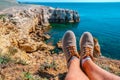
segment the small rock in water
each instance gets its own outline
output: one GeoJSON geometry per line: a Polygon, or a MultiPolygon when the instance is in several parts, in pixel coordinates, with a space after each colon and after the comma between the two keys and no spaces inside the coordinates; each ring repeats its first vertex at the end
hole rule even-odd
{"type": "Polygon", "coordinates": [[[60,49],[62,49],[62,41],[60,41],[57,43],[57,47],[60,49]]]}

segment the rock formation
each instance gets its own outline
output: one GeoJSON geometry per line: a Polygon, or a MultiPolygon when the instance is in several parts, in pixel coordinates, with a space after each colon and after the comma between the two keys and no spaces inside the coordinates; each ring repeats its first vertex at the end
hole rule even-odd
{"type": "Polygon", "coordinates": [[[49,11],[51,14],[50,15],[49,22],[53,22],[54,24],[54,22],[59,23],[72,22],[79,22],[80,20],[80,18],[77,12],[72,10],[68,10],[62,9],[56,8],[58,9],[49,9],[49,11]]]}
{"type": "MultiPolygon", "coordinates": [[[[51,45],[46,44],[44,41],[48,39],[50,39],[50,35],[46,33],[45,32],[50,28],[50,23],[58,23],[75,22],[79,22],[80,20],[79,16],[77,12],[72,10],[68,10],[56,8],[40,6],[28,6],[24,7],[16,7],[4,10],[5,11],[0,12],[0,80],[47,80],[64,80],[65,75],[67,71],[67,65],[65,57],[62,51],[58,54],[52,54],[57,52],[53,51],[55,47],[51,45]]],[[[120,75],[120,61],[107,59],[108,58],[99,58],[97,59],[96,60],[96,64],[100,64],[98,65],[118,75],[120,75]]],[[[97,44],[95,48],[97,53],[96,57],[99,57],[100,53],[98,42],[96,40],[96,44],[97,44]]],[[[60,40],[57,44],[57,48],[61,49],[62,45],[60,40]]]]}
{"type": "Polygon", "coordinates": [[[41,41],[43,41],[50,38],[51,37],[47,34],[44,34],[45,31],[50,28],[50,23],[58,23],[75,22],[79,22],[80,19],[78,13],[76,11],[70,10],[61,9],[57,8],[57,9],[51,7],[39,6],[26,6],[24,7],[15,7],[3,10],[4,11],[0,12],[1,18],[0,16],[1,25],[3,26],[0,26],[1,28],[0,27],[1,34],[5,33],[6,38],[10,37],[9,38],[11,45],[15,46],[27,52],[33,52],[39,49],[39,47],[41,43],[41,41]],[[2,30],[4,29],[5,31],[2,30]],[[7,33],[7,37],[6,35],[7,33]]]}
{"type": "Polygon", "coordinates": [[[10,18],[17,23],[17,22],[19,19],[21,23],[23,21],[27,22],[27,19],[25,18],[31,18],[31,19],[35,18],[39,19],[37,20],[39,24],[43,25],[47,25],[52,22],[53,23],[58,23],[73,22],[78,22],[80,21],[80,17],[78,13],[79,12],[77,12],[73,10],[64,9],[58,8],[47,7],[41,6],[27,6],[25,7],[15,7],[7,9],[1,12],[0,14],[4,14],[6,13],[9,17],[10,18]],[[26,19],[23,19],[24,18],[26,19]],[[21,20],[22,19],[24,20],[21,20]]]}
{"type": "Polygon", "coordinates": [[[62,41],[61,40],[57,42],[56,46],[60,49],[62,49],[62,41]]]}

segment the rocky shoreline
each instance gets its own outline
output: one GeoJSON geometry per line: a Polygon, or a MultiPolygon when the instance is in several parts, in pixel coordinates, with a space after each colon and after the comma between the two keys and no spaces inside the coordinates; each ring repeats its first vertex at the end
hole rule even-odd
{"type": "Polygon", "coordinates": [[[0,13],[1,15],[1,24],[2,28],[6,27],[7,29],[9,28],[11,29],[7,32],[2,30],[1,33],[2,34],[4,33],[11,34],[10,39],[12,40],[10,40],[13,45],[22,49],[26,51],[27,52],[32,52],[38,50],[40,46],[39,45],[40,43],[38,42],[43,41],[46,39],[48,39],[51,37],[47,34],[44,34],[44,32],[48,30],[51,26],[50,27],[50,23],[64,23],[79,22],[80,20],[80,18],[77,12],[72,10],[59,9],[51,8],[53,7],[37,6],[26,6],[24,7],[15,7],[4,10],[0,13]],[[11,31],[12,30],[14,31],[11,31]],[[27,47],[29,48],[26,48],[27,47]],[[27,49],[29,50],[26,50],[27,49]]]}
{"type": "MultiPolygon", "coordinates": [[[[46,80],[63,80],[67,71],[65,57],[62,51],[59,52],[59,54],[54,52],[55,47],[61,48],[61,42],[60,40],[57,44],[58,46],[49,45],[45,43],[45,40],[50,39],[49,35],[45,33],[50,27],[51,29],[50,23],[64,23],[79,22],[80,20],[79,14],[76,11],[63,9],[41,6],[26,6],[22,7],[15,7],[3,10],[0,14],[0,44],[1,42],[0,49],[0,79],[5,80],[46,80]]],[[[116,74],[120,76],[120,61],[116,60],[112,60],[104,57],[104,58],[98,57],[100,58],[96,58],[96,64],[97,64],[101,67],[108,70],[108,71],[116,74]]]]}

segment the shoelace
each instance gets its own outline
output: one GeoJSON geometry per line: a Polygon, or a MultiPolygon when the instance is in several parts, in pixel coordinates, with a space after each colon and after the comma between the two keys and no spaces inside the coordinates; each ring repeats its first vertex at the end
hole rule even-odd
{"type": "Polygon", "coordinates": [[[69,53],[69,55],[78,57],[79,59],[80,57],[76,51],[74,50],[76,50],[75,46],[69,46],[66,48],[68,53],[69,53]]]}
{"type": "Polygon", "coordinates": [[[84,56],[82,57],[84,58],[88,56],[92,57],[91,56],[92,49],[89,47],[84,47],[83,50],[83,52],[82,52],[84,56]]]}

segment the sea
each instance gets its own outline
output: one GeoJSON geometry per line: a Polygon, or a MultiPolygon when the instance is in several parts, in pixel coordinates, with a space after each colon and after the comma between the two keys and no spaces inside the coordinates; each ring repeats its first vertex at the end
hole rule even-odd
{"type": "Polygon", "coordinates": [[[64,34],[67,30],[71,30],[75,33],[77,42],[77,46],[78,50],[80,50],[79,45],[79,40],[82,34],[87,31],[91,33],[92,33],[93,36],[98,39],[101,49],[101,51],[102,55],[109,58],[116,59],[120,60],[120,4],[119,2],[109,3],[105,2],[107,3],[54,3],[50,2],[52,3],[26,3],[29,4],[42,5],[46,6],[50,6],[56,8],[62,8],[67,9],[74,10],[78,12],[80,16],[80,22],[78,23],[74,23],[68,24],[70,23],[58,24],[51,24],[52,27],[47,33],[51,35],[51,39],[46,42],[48,43],[52,43],[54,46],[60,40],[61,40],[64,34]]]}
{"type": "Polygon", "coordinates": [[[120,60],[120,3],[35,3],[39,5],[51,6],[55,8],[63,8],[77,11],[79,13],[80,17],[80,21],[79,23],[67,24],[69,23],[63,24],[52,24],[51,23],[52,27],[48,32],[51,36],[51,39],[47,42],[52,42],[55,46],[57,42],[62,39],[62,38],[64,34],[67,30],[71,30],[75,33],[77,41],[78,50],[80,49],[79,46],[79,40],[82,34],[87,31],[91,33],[92,33],[93,37],[97,38],[99,42],[101,49],[101,51],[102,55],[113,59],[117,59],[120,60]]]}

